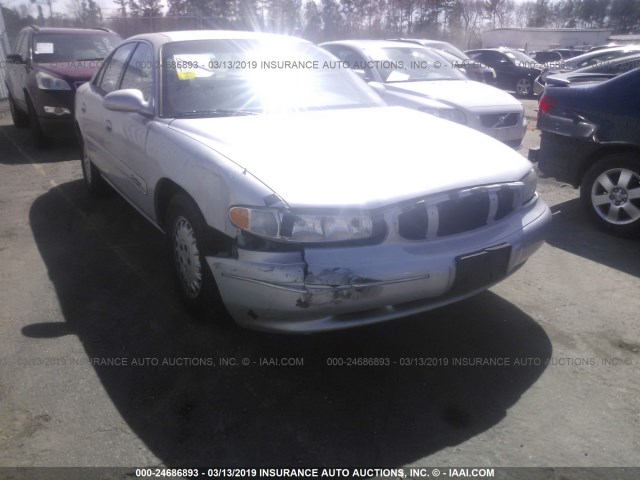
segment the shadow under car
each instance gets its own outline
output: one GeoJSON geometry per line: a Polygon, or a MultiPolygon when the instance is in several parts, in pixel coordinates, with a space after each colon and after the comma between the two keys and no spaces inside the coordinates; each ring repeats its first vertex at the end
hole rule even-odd
{"type": "Polygon", "coordinates": [[[553,349],[546,333],[527,314],[494,293],[487,292],[460,303],[406,319],[358,329],[305,336],[268,334],[239,329],[227,318],[212,318],[209,323],[184,312],[173,289],[163,236],[118,197],[91,201],[79,180],[57,186],[35,200],[30,211],[30,224],[39,250],[56,291],[65,321],[64,325],[42,323],[23,327],[22,334],[55,342],[59,335],[77,335],[89,359],[129,358],[127,367],[93,364],[104,389],[131,429],[167,466],[213,465],[218,466],[399,466],[413,462],[446,447],[456,445],[496,425],[541,375],[553,349]],[[478,359],[508,359],[511,366],[468,365],[478,359]],[[133,359],[158,359],[159,365],[131,365],[133,359]],[[274,366],[273,360],[298,359],[295,366],[274,366]],[[513,365],[515,359],[538,359],[531,364],[513,365]],[[174,366],[161,365],[168,359],[174,366]]]}

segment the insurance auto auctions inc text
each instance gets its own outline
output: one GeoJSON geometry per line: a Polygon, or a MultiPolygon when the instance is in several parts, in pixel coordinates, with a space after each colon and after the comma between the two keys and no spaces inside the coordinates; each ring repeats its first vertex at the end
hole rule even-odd
{"type": "Polygon", "coordinates": [[[267,468],[256,471],[260,477],[281,478],[368,478],[372,477],[381,478],[427,478],[448,477],[456,478],[461,477],[480,477],[491,478],[495,476],[495,472],[493,468],[448,468],[444,469],[430,468],[398,468],[394,469],[374,468],[332,469],[322,469],[308,468],[298,469],[276,468],[267,468]]]}

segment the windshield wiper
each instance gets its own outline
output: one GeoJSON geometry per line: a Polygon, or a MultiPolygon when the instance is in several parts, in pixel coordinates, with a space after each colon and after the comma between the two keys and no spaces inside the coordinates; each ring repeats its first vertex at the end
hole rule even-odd
{"type": "Polygon", "coordinates": [[[176,118],[201,117],[217,117],[240,116],[255,115],[259,114],[259,112],[248,110],[215,109],[210,110],[201,110],[186,112],[179,113],[174,116],[176,118]]]}
{"type": "Polygon", "coordinates": [[[90,58],[75,60],[73,61],[95,61],[104,60],[105,57],[97,57],[95,58],[90,58]]]}

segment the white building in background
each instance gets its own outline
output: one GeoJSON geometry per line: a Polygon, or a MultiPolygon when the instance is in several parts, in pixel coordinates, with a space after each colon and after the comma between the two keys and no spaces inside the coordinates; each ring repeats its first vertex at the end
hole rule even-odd
{"type": "Polygon", "coordinates": [[[608,29],[583,29],[561,28],[498,28],[481,33],[483,48],[508,47],[522,49],[528,51],[545,50],[553,48],[565,48],[585,46],[593,46],[607,44],[612,31],[608,29]]]}
{"type": "Polygon", "coordinates": [[[618,35],[611,35],[609,39],[610,42],[615,43],[620,45],[633,44],[640,44],[640,34],[620,34],[618,35]]]}

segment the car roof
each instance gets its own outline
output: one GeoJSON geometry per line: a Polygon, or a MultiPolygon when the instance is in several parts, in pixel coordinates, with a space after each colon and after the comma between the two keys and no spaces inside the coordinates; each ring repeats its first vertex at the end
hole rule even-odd
{"type": "Polygon", "coordinates": [[[467,52],[476,52],[493,51],[500,52],[504,53],[505,52],[517,51],[522,53],[524,53],[519,50],[515,48],[502,47],[499,47],[495,48],[484,48],[467,50],[467,52]]]}
{"type": "Polygon", "coordinates": [[[583,60],[587,60],[590,58],[596,58],[601,55],[611,52],[623,51],[628,50],[640,51],[640,45],[631,44],[623,46],[613,47],[589,52],[570,58],[569,62],[573,63],[582,61],[583,60]]]}
{"type": "Polygon", "coordinates": [[[396,48],[403,45],[406,46],[426,48],[413,42],[398,41],[392,40],[341,40],[337,41],[333,41],[320,44],[320,46],[339,45],[349,46],[362,49],[373,47],[379,47],[396,48]]]}
{"type": "Polygon", "coordinates": [[[115,31],[105,28],[97,28],[93,29],[83,28],[68,28],[46,27],[31,26],[24,28],[32,31],[35,33],[58,34],[63,34],[82,35],[102,33],[103,34],[110,34],[119,35],[115,31]]]}
{"type": "Polygon", "coordinates": [[[293,42],[311,43],[306,40],[296,37],[267,33],[244,31],[218,30],[186,30],[184,31],[176,31],[140,34],[128,38],[127,41],[140,40],[146,40],[156,44],[163,44],[171,42],[198,40],[219,40],[270,39],[289,39],[293,42]]]}
{"type": "Polygon", "coordinates": [[[403,41],[413,43],[418,43],[424,46],[433,46],[438,45],[443,46],[452,45],[449,43],[444,41],[438,40],[423,39],[415,38],[400,38],[396,39],[388,39],[395,41],[403,41]]]}

